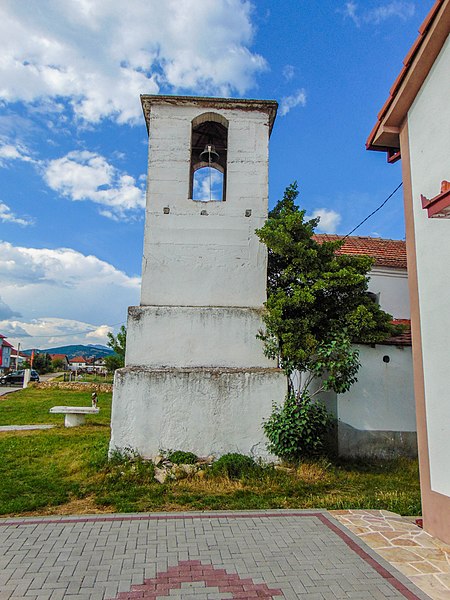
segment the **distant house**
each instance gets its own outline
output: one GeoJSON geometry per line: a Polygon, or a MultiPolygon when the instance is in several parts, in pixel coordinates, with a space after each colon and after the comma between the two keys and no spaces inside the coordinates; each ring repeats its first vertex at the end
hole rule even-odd
{"type": "Polygon", "coordinates": [[[450,285],[448,275],[450,260],[450,172],[449,149],[450,127],[450,0],[437,0],[419,30],[419,35],[405,59],[401,70],[391,89],[387,100],[378,114],[377,121],[366,143],[368,150],[387,152],[388,162],[402,161],[406,236],[410,283],[418,441],[424,529],[450,544],[450,471],[449,467],[450,445],[449,360],[450,336],[450,285]]]}
{"type": "Polygon", "coordinates": [[[81,356],[79,356],[72,359],[70,359],[70,369],[73,370],[84,369],[86,368],[88,363],[86,358],[81,356]]]}
{"type": "Polygon", "coordinates": [[[103,357],[92,356],[86,360],[87,364],[86,370],[91,373],[96,373],[100,374],[105,372],[106,370],[105,362],[103,357]]]}
{"type": "MultiPolygon", "coordinates": [[[[338,420],[338,451],[340,455],[352,457],[358,456],[389,457],[400,455],[417,456],[415,406],[413,382],[408,281],[405,241],[351,236],[347,238],[338,253],[353,255],[367,255],[374,259],[374,264],[370,273],[369,292],[382,309],[393,315],[393,322],[405,325],[404,334],[375,345],[355,344],[359,352],[361,366],[358,375],[358,380],[346,394],[326,393],[326,405],[338,420]]],[[[342,238],[334,235],[315,235],[317,241],[334,241],[342,238]]]]}
{"type": "Polygon", "coordinates": [[[30,356],[22,352],[21,352],[14,348],[11,349],[11,353],[10,368],[13,369],[17,370],[21,368],[24,361],[29,361],[30,357],[30,356]]]}
{"type": "Polygon", "coordinates": [[[10,368],[10,364],[12,345],[6,341],[6,337],[0,334],[0,372],[4,372],[10,368]]]}
{"type": "Polygon", "coordinates": [[[62,367],[63,370],[69,370],[70,366],[70,362],[68,356],[65,354],[50,354],[50,359],[51,357],[52,362],[57,360],[62,361],[63,366],[62,367]]]}

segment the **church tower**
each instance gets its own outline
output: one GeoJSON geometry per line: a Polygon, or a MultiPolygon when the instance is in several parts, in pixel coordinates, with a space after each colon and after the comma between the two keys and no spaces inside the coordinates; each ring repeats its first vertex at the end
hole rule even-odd
{"type": "Polygon", "coordinates": [[[276,115],[277,103],[273,101],[145,95],[141,99],[149,136],[147,202],[140,306],[129,308],[127,334],[126,367],[115,373],[110,449],[132,448],[145,457],[155,456],[162,449],[178,449],[193,452],[201,456],[231,452],[264,456],[266,452],[262,421],[270,415],[272,402],[282,402],[286,389],[286,377],[263,353],[263,343],[255,337],[263,325],[261,316],[266,296],[267,250],[254,233],[267,219],[268,193],[268,141],[276,115]]]}

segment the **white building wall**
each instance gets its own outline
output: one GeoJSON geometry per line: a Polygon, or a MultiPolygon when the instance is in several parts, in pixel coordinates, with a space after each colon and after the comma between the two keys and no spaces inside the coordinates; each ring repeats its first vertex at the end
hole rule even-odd
{"type": "Polygon", "coordinates": [[[410,309],[407,271],[404,269],[398,269],[374,266],[370,272],[369,291],[379,295],[380,306],[387,312],[397,319],[410,319],[410,309]]]}
{"type": "Polygon", "coordinates": [[[414,218],[421,327],[426,412],[430,465],[431,487],[433,491],[450,496],[450,481],[448,461],[450,454],[450,412],[449,389],[450,337],[450,280],[449,276],[450,254],[450,219],[430,219],[421,205],[421,193],[429,199],[439,194],[441,181],[450,179],[450,39],[448,38],[408,114],[414,218]]]}
{"type": "MultiPolygon", "coordinates": [[[[391,458],[398,455],[417,456],[417,448],[415,402],[413,385],[412,348],[378,344],[374,347],[367,345],[356,345],[359,352],[361,366],[358,375],[358,381],[347,393],[327,398],[327,406],[338,419],[338,450],[341,455],[353,457],[363,456],[391,458]],[[389,362],[383,361],[383,357],[387,357],[389,362]]],[[[374,266],[370,273],[369,290],[378,295],[381,308],[397,319],[410,319],[410,311],[407,269],[402,269],[374,266]]]]}
{"type": "Polygon", "coordinates": [[[358,373],[358,380],[347,393],[339,395],[339,419],[343,422],[356,429],[361,430],[412,432],[416,431],[415,409],[413,383],[411,347],[399,347],[387,345],[378,345],[374,348],[366,345],[356,345],[360,356],[361,367],[358,373]],[[382,357],[388,357],[390,362],[384,362],[382,357]]]}

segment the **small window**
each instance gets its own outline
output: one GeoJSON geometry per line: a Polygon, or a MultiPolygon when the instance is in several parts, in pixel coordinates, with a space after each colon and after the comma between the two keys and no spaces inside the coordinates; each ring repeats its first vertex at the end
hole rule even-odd
{"type": "Polygon", "coordinates": [[[193,120],[192,125],[191,148],[190,179],[190,198],[197,201],[225,201],[226,197],[227,142],[228,132],[228,121],[223,117],[215,113],[206,113],[193,120]]]}

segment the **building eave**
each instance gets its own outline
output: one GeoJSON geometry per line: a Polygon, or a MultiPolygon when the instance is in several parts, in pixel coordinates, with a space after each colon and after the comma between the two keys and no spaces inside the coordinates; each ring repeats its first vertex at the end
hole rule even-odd
{"type": "Polygon", "coordinates": [[[450,0],[437,0],[419,30],[419,35],[404,60],[403,67],[390,90],[389,96],[377,116],[377,121],[368,138],[366,144],[367,150],[383,151],[387,152],[389,162],[394,162],[400,158],[400,132],[408,112],[442,48],[450,32],[450,0]]]}
{"type": "Polygon", "coordinates": [[[155,105],[171,105],[200,106],[206,109],[236,109],[248,111],[253,111],[267,113],[269,120],[269,137],[271,133],[277,113],[278,105],[277,101],[273,100],[243,99],[189,96],[163,95],[141,95],[141,102],[146,123],[147,129],[149,132],[151,107],[155,105]]]}

